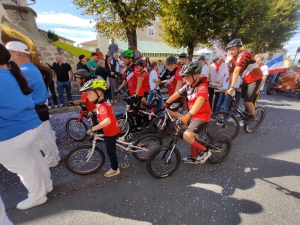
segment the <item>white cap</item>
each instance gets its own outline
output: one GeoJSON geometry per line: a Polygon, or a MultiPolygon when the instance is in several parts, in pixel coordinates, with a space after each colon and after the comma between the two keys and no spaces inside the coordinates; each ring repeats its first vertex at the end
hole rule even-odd
{"type": "Polygon", "coordinates": [[[13,41],[8,43],[7,42],[6,47],[9,51],[10,50],[19,52],[24,53],[30,54],[30,52],[28,48],[24,43],[17,41],[13,41]]]}

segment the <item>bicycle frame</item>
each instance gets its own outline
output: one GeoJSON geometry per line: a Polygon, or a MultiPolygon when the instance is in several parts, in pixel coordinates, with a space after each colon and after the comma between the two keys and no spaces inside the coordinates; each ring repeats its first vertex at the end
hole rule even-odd
{"type": "Polygon", "coordinates": [[[84,117],[87,118],[88,112],[82,104],[79,104],[79,105],[81,108],[80,114],[77,121],[78,122],[84,121],[83,120],[84,117]]]}
{"type": "Polygon", "coordinates": [[[244,119],[242,120],[246,120],[248,116],[249,118],[250,114],[241,108],[238,104],[236,100],[233,96],[230,95],[230,96],[232,100],[232,106],[229,112],[229,115],[227,119],[228,119],[233,115],[235,110],[237,111],[239,115],[244,119]]]}

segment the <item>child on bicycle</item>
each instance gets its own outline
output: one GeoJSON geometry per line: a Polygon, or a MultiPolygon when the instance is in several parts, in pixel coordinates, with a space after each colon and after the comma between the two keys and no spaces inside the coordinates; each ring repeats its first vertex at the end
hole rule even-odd
{"type": "Polygon", "coordinates": [[[180,89],[179,91],[174,93],[166,102],[163,106],[166,107],[171,103],[178,98],[183,96],[187,97],[188,101],[188,106],[189,112],[180,118],[183,124],[188,124],[188,127],[183,134],[183,138],[187,143],[191,145],[191,155],[182,159],[183,163],[196,164],[203,164],[213,154],[198,142],[195,139],[201,131],[203,131],[207,126],[210,120],[211,116],[211,111],[210,104],[208,98],[208,89],[207,82],[203,82],[199,76],[201,71],[201,65],[197,62],[190,62],[182,67],[181,71],[179,73],[180,76],[184,76],[186,80],[187,84],[180,89]],[[202,153],[198,157],[198,150],[202,153]]]}
{"type": "Polygon", "coordinates": [[[92,135],[96,131],[102,129],[104,134],[104,140],[109,158],[110,159],[111,169],[104,173],[104,177],[110,177],[118,175],[120,172],[118,165],[118,160],[116,152],[116,142],[119,135],[120,131],[116,118],[114,114],[113,108],[109,100],[104,99],[104,93],[107,88],[105,80],[90,80],[79,90],[82,92],[86,92],[89,100],[95,104],[97,104],[96,107],[97,116],[100,123],[94,126],[86,132],[88,135],[92,135]]]}

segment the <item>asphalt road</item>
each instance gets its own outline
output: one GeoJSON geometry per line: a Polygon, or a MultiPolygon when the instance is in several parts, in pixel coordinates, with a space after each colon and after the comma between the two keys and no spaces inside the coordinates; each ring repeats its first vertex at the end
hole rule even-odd
{"type": "MultiPolygon", "coordinates": [[[[252,134],[247,134],[242,130],[234,142],[233,148],[227,159],[220,164],[188,165],[181,163],[179,169],[171,176],[164,179],[155,179],[148,174],[145,167],[145,163],[139,162],[130,155],[130,168],[121,169],[121,174],[112,178],[106,178],[102,175],[109,167],[107,161],[102,169],[93,175],[83,176],[74,175],[67,170],[64,163],[64,157],[71,149],[85,143],[74,142],[68,138],[64,128],[65,121],[76,113],[55,114],[50,120],[58,136],[58,145],[62,156],[62,160],[58,167],[51,170],[55,190],[48,194],[49,200],[43,205],[28,210],[22,211],[15,209],[16,204],[26,198],[27,191],[16,176],[0,166],[1,194],[7,210],[7,214],[14,224],[52,225],[63,224],[180,224],[300,224],[300,172],[299,168],[300,154],[300,101],[295,93],[261,96],[259,104],[265,106],[267,111],[266,119],[258,130],[252,134]]],[[[189,147],[181,140],[179,146],[182,156],[189,154],[189,147]]],[[[116,111],[122,110],[123,106],[118,104],[116,111]]],[[[124,155],[120,152],[119,159],[123,159],[124,155]]],[[[101,149],[106,149],[100,144],[101,149]]]]}

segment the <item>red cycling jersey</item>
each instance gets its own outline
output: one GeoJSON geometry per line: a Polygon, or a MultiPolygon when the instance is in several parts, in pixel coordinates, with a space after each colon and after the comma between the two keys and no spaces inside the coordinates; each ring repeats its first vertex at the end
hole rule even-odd
{"type": "Polygon", "coordinates": [[[107,118],[110,118],[111,122],[110,124],[105,127],[102,128],[105,136],[114,136],[120,133],[120,129],[118,125],[117,120],[114,114],[113,108],[109,100],[105,101],[106,100],[102,100],[99,104],[98,103],[96,108],[97,112],[97,116],[100,122],[107,118]]]}
{"type": "Polygon", "coordinates": [[[203,103],[201,107],[192,117],[192,119],[193,119],[197,118],[205,122],[209,122],[212,114],[211,109],[209,102],[208,95],[208,87],[207,83],[201,80],[201,81],[197,83],[195,87],[191,87],[191,86],[187,84],[183,87],[178,92],[180,95],[187,96],[188,100],[188,107],[190,111],[191,109],[195,103],[198,97],[204,97],[205,101],[203,103]]]}
{"type": "Polygon", "coordinates": [[[85,100],[85,105],[87,109],[88,112],[93,111],[95,108],[96,110],[96,105],[91,102],[88,98],[88,96],[86,92],[82,92],[80,99],[83,100],[85,100]]]}
{"type": "Polygon", "coordinates": [[[149,94],[150,90],[149,75],[149,73],[145,71],[142,71],[142,75],[144,78],[143,82],[143,86],[144,92],[148,92],[149,94]]]}
{"type": "Polygon", "coordinates": [[[263,74],[260,68],[256,62],[253,56],[249,51],[245,50],[243,50],[234,58],[232,60],[232,66],[230,70],[230,71],[232,74],[236,66],[240,66],[242,67],[241,74],[239,74],[242,78],[244,83],[252,83],[263,78],[263,74]]]}
{"type": "Polygon", "coordinates": [[[169,95],[169,96],[173,95],[176,89],[177,81],[182,81],[182,76],[179,75],[179,73],[180,69],[176,68],[171,72],[168,69],[163,72],[160,77],[161,82],[162,81],[167,80],[167,82],[166,82],[169,95]]]}
{"type": "MultiPolygon", "coordinates": [[[[140,77],[142,77],[142,75],[138,66],[132,65],[131,67],[126,69],[123,74],[123,80],[125,80],[127,81],[127,85],[129,92],[130,96],[133,96],[136,92],[136,90],[139,76],[140,77]]],[[[142,85],[139,91],[140,92],[136,94],[139,96],[144,96],[144,92],[143,85],[142,85]]]]}

